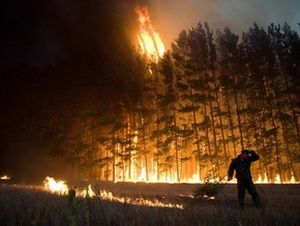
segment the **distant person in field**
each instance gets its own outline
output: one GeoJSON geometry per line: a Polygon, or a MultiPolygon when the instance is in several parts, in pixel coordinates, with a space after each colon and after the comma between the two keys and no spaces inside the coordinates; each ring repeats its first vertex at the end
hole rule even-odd
{"type": "Polygon", "coordinates": [[[244,207],[245,190],[248,189],[247,190],[252,197],[252,199],[254,203],[257,208],[261,208],[262,207],[258,193],[252,180],[251,172],[250,170],[251,162],[253,162],[259,159],[259,157],[254,151],[250,150],[242,150],[240,155],[233,159],[229,167],[228,176],[228,181],[232,180],[234,169],[236,172],[237,183],[238,193],[238,198],[240,210],[241,209],[245,208],[244,207]]]}

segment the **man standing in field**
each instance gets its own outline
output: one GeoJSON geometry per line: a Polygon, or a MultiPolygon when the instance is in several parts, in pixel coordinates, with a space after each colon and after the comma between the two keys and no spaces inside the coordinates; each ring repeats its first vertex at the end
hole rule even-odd
{"type": "Polygon", "coordinates": [[[253,162],[259,159],[259,157],[254,151],[250,150],[242,150],[240,155],[233,159],[229,167],[228,176],[228,181],[232,180],[233,174],[235,169],[236,173],[237,183],[238,193],[238,198],[240,210],[241,209],[245,208],[244,207],[245,190],[248,189],[247,190],[252,197],[252,199],[254,203],[257,208],[261,208],[262,206],[259,197],[258,193],[252,180],[251,172],[250,170],[251,162],[253,162]]]}

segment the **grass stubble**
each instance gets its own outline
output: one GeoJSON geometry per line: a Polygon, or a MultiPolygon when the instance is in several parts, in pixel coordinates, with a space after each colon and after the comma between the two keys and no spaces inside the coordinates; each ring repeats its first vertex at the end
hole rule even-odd
{"type": "MultiPolygon", "coordinates": [[[[213,200],[197,200],[189,196],[176,194],[176,185],[170,186],[174,191],[169,192],[167,196],[158,195],[154,195],[155,191],[147,192],[151,185],[135,185],[140,186],[144,193],[137,195],[149,199],[159,199],[165,202],[183,204],[184,209],[151,207],[145,206],[137,206],[126,203],[121,203],[102,200],[98,198],[77,198],[76,205],[72,210],[70,215],[70,197],[66,196],[60,196],[46,192],[38,188],[25,186],[0,185],[0,226],[29,225],[54,225],[61,226],[65,225],[80,226],[94,226],[98,225],[105,226],[131,225],[164,226],[173,225],[179,226],[208,225],[212,226],[217,225],[270,225],[274,226],[291,225],[291,226],[300,225],[300,185],[259,185],[258,190],[260,193],[265,207],[261,210],[256,209],[248,196],[246,200],[246,205],[244,210],[239,210],[237,206],[235,186],[225,186],[221,193],[213,200]]],[[[130,187],[127,194],[134,195],[134,186],[130,187]]],[[[162,190],[158,187],[165,185],[156,185],[155,189],[162,190]]],[[[193,188],[187,185],[187,192],[193,188]]],[[[117,190],[118,185],[113,185],[115,190],[117,190]]],[[[184,186],[180,185],[181,193],[184,186]]],[[[120,189],[124,193],[124,189],[120,189]]]]}

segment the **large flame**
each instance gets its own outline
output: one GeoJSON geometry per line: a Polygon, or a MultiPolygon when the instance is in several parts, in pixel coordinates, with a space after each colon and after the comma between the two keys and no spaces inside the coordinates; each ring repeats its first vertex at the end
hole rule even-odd
{"type": "Polygon", "coordinates": [[[147,55],[150,58],[157,62],[159,58],[163,56],[165,51],[165,47],[163,42],[159,34],[155,30],[153,26],[152,25],[149,13],[148,8],[143,6],[137,6],[135,10],[136,13],[138,18],[139,26],[138,40],[139,46],[143,54],[147,55]]]}

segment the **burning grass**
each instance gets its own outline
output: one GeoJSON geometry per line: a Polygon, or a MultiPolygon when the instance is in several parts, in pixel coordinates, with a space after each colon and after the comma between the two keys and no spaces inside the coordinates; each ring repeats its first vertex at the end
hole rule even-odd
{"type": "MultiPolygon", "coordinates": [[[[249,199],[245,210],[241,212],[237,209],[235,185],[225,185],[220,195],[213,200],[196,200],[189,195],[199,186],[197,185],[135,184],[122,183],[112,184],[107,183],[98,185],[104,189],[113,193],[115,197],[126,197],[136,200],[138,196],[144,200],[156,201],[167,203],[175,203],[183,205],[184,209],[176,208],[163,208],[158,206],[136,205],[127,201],[121,202],[112,199],[90,198],[77,198],[79,201],[74,208],[74,219],[77,225],[195,225],[238,225],[239,221],[243,225],[298,225],[300,221],[299,217],[300,215],[299,185],[258,185],[258,189],[263,199],[265,206],[265,211],[257,211],[253,206],[249,199]]],[[[38,187],[4,185],[0,185],[0,218],[1,226],[10,225],[67,225],[68,219],[68,211],[70,208],[69,197],[52,194],[38,187]]]]}
{"type": "Polygon", "coordinates": [[[44,185],[44,190],[51,193],[59,195],[65,195],[70,194],[70,190],[75,193],[77,192],[79,197],[87,198],[97,198],[101,200],[104,200],[126,204],[141,206],[145,206],[165,208],[174,208],[183,209],[183,206],[179,204],[165,203],[155,199],[152,200],[143,198],[142,196],[138,197],[129,197],[125,195],[121,196],[116,196],[111,192],[101,189],[100,189],[98,185],[93,186],[90,184],[83,189],[73,188],[69,189],[67,184],[63,181],[59,180],[58,181],[51,177],[47,176],[43,183],[44,185]]]}

